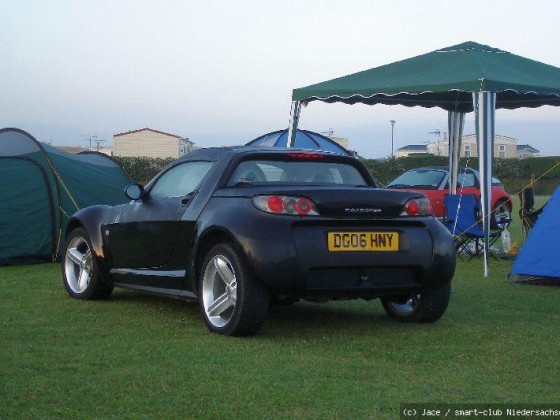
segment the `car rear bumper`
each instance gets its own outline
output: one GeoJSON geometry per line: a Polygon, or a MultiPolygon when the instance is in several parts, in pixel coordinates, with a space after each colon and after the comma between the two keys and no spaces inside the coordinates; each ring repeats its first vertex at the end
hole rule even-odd
{"type": "Polygon", "coordinates": [[[371,298],[437,287],[450,281],[454,273],[456,255],[452,237],[444,226],[432,217],[399,219],[396,224],[394,220],[303,218],[265,214],[253,208],[245,218],[237,214],[235,224],[226,223],[232,229],[231,234],[242,248],[257,278],[268,285],[274,293],[301,297],[320,296],[332,298],[371,298]],[[329,231],[370,232],[399,232],[400,246],[398,251],[379,251],[329,252],[327,245],[327,235],[329,231]]]}

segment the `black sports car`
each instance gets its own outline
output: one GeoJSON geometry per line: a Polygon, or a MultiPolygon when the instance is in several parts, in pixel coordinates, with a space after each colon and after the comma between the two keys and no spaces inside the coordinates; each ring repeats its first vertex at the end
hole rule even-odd
{"type": "Polygon", "coordinates": [[[379,189],[362,163],[352,157],[317,151],[255,147],[204,148],[181,158],[157,175],[145,188],[137,184],[129,185],[125,192],[132,201],[126,205],[89,207],[74,214],[68,224],[62,266],[65,287],[71,296],[80,299],[101,299],[109,296],[114,286],[190,300],[198,300],[202,315],[210,331],[227,335],[252,335],[259,331],[271,302],[291,303],[301,299],[321,302],[332,299],[380,298],[388,315],[400,321],[417,322],[435,322],[445,313],[450,295],[450,284],[455,268],[455,247],[449,231],[433,217],[429,201],[421,193],[379,189]]]}

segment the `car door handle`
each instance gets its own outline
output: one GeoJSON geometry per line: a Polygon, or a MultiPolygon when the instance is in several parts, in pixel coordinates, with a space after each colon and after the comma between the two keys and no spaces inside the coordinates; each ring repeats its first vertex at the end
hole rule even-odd
{"type": "Polygon", "coordinates": [[[192,200],[196,193],[197,192],[191,192],[181,199],[181,204],[186,205],[188,205],[192,200]]]}

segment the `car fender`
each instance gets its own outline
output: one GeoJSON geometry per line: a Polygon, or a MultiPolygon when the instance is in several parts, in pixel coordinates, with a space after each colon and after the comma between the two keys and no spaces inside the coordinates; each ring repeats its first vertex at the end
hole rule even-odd
{"type": "Polygon", "coordinates": [[[186,289],[196,291],[197,293],[197,282],[199,265],[201,264],[207,252],[214,246],[220,243],[229,242],[239,245],[233,233],[223,226],[214,225],[198,224],[193,242],[192,258],[188,267],[187,266],[188,272],[187,279],[191,279],[190,284],[186,284],[186,289]]]}
{"type": "Polygon", "coordinates": [[[434,257],[432,265],[428,270],[424,272],[423,279],[424,286],[431,286],[440,285],[451,281],[455,273],[457,253],[453,237],[447,228],[439,221],[433,219],[426,223],[428,229],[432,237],[434,257]]]}
{"type": "Polygon", "coordinates": [[[96,258],[99,264],[108,271],[109,263],[107,259],[103,239],[103,234],[102,230],[103,226],[115,218],[122,206],[115,207],[104,205],[97,205],[82,209],[75,213],[70,219],[66,228],[65,239],[71,231],[78,227],[83,227],[88,234],[96,258]]]}
{"type": "MultiPolygon", "coordinates": [[[[300,279],[298,278],[299,266],[290,226],[295,219],[291,217],[280,217],[281,223],[270,224],[270,215],[256,210],[248,197],[240,198],[235,212],[231,212],[231,208],[222,204],[223,198],[214,197],[208,204],[202,213],[197,224],[197,232],[195,236],[195,248],[200,243],[205,233],[221,231],[233,240],[239,247],[256,277],[271,286],[284,282],[287,288],[288,279],[297,283],[300,279]],[[277,259],[280,254],[283,258],[277,259]]],[[[200,253],[195,251],[195,256],[200,253]]],[[[224,200],[231,200],[229,197],[224,200]]]]}
{"type": "Polygon", "coordinates": [[[492,194],[492,202],[491,206],[493,210],[497,203],[497,202],[502,200],[506,201],[511,213],[513,206],[512,199],[510,195],[504,190],[499,190],[497,191],[493,191],[492,194]]]}
{"type": "Polygon", "coordinates": [[[194,240],[193,259],[193,265],[192,269],[196,271],[196,265],[200,262],[199,260],[204,258],[205,253],[211,249],[214,245],[221,243],[227,242],[236,244],[241,250],[244,256],[252,268],[254,268],[254,257],[252,256],[251,247],[249,243],[246,239],[248,235],[242,225],[237,225],[234,223],[229,223],[206,224],[202,222],[197,230],[194,240]]]}

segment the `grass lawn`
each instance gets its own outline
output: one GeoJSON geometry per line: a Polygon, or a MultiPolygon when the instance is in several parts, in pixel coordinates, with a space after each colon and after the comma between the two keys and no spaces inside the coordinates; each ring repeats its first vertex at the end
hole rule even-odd
{"type": "MultiPolygon", "coordinates": [[[[560,386],[560,288],[513,284],[505,281],[512,261],[491,261],[490,278],[483,278],[481,258],[458,263],[449,309],[439,322],[429,325],[402,325],[387,318],[379,301],[353,301],[322,304],[301,303],[274,308],[258,337],[238,339],[209,334],[204,326],[196,305],[118,290],[105,302],[84,302],[71,299],[63,289],[59,264],[0,267],[0,417],[159,417],[249,418],[280,417],[345,417],[398,418],[400,403],[430,402],[491,403],[557,403],[560,386]]],[[[513,240],[519,240],[519,227],[511,226],[513,240]]]]}

